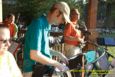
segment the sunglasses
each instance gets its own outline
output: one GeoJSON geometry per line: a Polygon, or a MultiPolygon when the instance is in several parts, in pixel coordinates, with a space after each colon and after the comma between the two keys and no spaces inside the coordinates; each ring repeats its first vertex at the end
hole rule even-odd
{"type": "Polygon", "coordinates": [[[12,42],[11,41],[11,39],[6,39],[8,40],[0,40],[2,43],[12,42]]]}

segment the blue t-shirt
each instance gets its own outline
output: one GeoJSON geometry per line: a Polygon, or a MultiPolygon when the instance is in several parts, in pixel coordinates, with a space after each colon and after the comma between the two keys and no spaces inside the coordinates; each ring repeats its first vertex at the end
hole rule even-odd
{"type": "Polygon", "coordinates": [[[46,16],[41,16],[41,17],[33,21],[28,27],[28,29],[25,36],[24,52],[24,60],[23,71],[26,72],[31,72],[34,64],[35,64],[35,61],[31,60],[30,57],[30,50],[37,50],[37,51],[42,53],[44,55],[50,58],[51,58],[51,55],[49,51],[49,37],[48,39],[50,28],[51,30],[51,24],[50,26],[47,20],[46,16]]]}

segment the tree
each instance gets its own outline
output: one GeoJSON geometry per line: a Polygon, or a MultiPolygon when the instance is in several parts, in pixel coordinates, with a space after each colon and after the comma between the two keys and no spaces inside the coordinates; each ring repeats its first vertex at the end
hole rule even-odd
{"type": "MultiPolygon", "coordinates": [[[[61,0],[17,0],[17,13],[20,13],[23,18],[28,25],[30,23],[32,19],[34,19],[38,17],[44,13],[47,13],[50,8],[52,4],[58,1],[63,1],[61,0]]],[[[82,1],[77,2],[76,0],[62,0],[68,3],[71,9],[72,8],[76,8],[80,9],[83,7],[81,7],[82,5],[82,1]]],[[[80,10],[80,12],[84,12],[81,10],[80,10]]]]}

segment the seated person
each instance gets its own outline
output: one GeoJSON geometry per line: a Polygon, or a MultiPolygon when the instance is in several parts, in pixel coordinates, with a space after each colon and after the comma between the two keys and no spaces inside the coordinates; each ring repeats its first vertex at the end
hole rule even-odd
{"type": "Polygon", "coordinates": [[[7,16],[6,17],[3,23],[7,26],[9,27],[10,31],[10,37],[13,38],[17,38],[18,28],[16,24],[13,22],[15,22],[15,18],[14,14],[10,14],[7,16]]]}
{"type": "Polygon", "coordinates": [[[20,71],[19,67],[18,67],[16,62],[12,54],[8,51],[8,47],[10,46],[10,41],[9,43],[10,39],[10,32],[8,28],[8,27],[3,24],[0,24],[0,77],[22,77],[21,71],[20,71]]]}
{"type": "Polygon", "coordinates": [[[71,23],[69,23],[65,26],[64,33],[64,39],[65,47],[64,45],[65,49],[64,48],[65,52],[66,53],[64,53],[66,57],[70,58],[80,53],[81,51],[79,47],[78,47],[81,42],[84,42],[84,35],[83,38],[81,32],[78,28],[78,21],[80,17],[80,13],[79,13],[78,9],[72,9],[70,13],[70,15],[71,23]]]}

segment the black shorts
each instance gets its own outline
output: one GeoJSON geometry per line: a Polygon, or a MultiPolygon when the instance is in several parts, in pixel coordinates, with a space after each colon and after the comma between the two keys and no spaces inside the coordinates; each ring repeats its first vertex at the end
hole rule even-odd
{"type": "Polygon", "coordinates": [[[33,66],[33,72],[32,77],[43,77],[44,74],[49,74],[47,75],[51,76],[54,70],[54,67],[50,66],[44,65],[37,63],[37,64],[33,66]]]}

